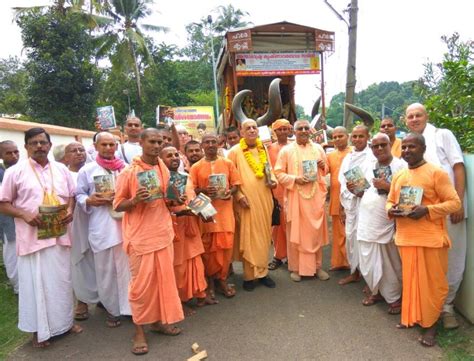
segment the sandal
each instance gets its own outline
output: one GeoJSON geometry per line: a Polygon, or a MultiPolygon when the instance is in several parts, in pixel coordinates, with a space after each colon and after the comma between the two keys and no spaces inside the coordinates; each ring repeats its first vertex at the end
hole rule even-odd
{"type": "Polygon", "coordinates": [[[217,289],[218,292],[223,295],[227,298],[231,298],[235,296],[236,292],[235,288],[230,284],[228,284],[224,281],[220,281],[218,286],[217,289]]]}
{"type": "Polygon", "coordinates": [[[274,259],[268,264],[268,269],[271,270],[275,270],[279,268],[283,263],[283,261],[276,258],[272,258],[274,259]]]}
{"type": "Polygon", "coordinates": [[[428,347],[432,347],[436,345],[437,344],[435,335],[422,335],[418,340],[423,346],[428,347]]]}
{"type": "Polygon", "coordinates": [[[142,341],[133,341],[133,344],[131,352],[135,355],[140,356],[140,355],[144,355],[148,353],[148,346],[146,342],[142,341]]]}
{"type": "Polygon", "coordinates": [[[85,303],[79,302],[75,310],[74,319],[78,321],[83,321],[88,319],[89,318],[88,305],[85,303]]]}
{"type": "Polygon", "coordinates": [[[121,324],[120,317],[116,317],[109,314],[107,316],[106,323],[107,327],[111,328],[115,328],[120,326],[121,324]]]}
{"type": "Polygon", "coordinates": [[[377,294],[378,295],[370,295],[363,300],[362,303],[365,306],[370,306],[374,305],[379,302],[383,301],[384,299],[381,295],[377,294]]]}
{"type": "Polygon", "coordinates": [[[394,302],[390,304],[389,303],[388,313],[392,315],[396,315],[401,313],[401,301],[399,300],[394,302]]]}
{"type": "Polygon", "coordinates": [[[170,336],[175,336],[179,335],[182,331],[183,330],[178,327],[173,325],[169,325],[157,324],[156,323],[152,325],[150,329],[152,332],[159,333],[170,336]]]}

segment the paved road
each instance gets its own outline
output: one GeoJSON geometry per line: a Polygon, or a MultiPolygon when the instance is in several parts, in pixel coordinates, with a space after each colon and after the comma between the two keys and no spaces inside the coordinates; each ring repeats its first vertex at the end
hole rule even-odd
{"type": "MultiPolygon", "coordinates": [[[[418,329],[400,330],[394,328],[400,317],[387,314],[385,305],[380,304],[370,307],[361,306],[363,282],[340,287],[336,282],[348,272],[333,272],[329,281],[310,279],[297,283],[291,282],[286,267],[270,273],[277,283],[277,288],[271,290],[259,285],[251,294],[241,288],[241,266],[234,263],[236,274],[231,278],[237,287],[238,294],[232,299],[219,298],[220,304],[199,309],[197,314],[182,322],[183,334],[173,337],[148,333],[150,353],[139,360],[157,360],[183,361],[192,356],[191,345],[196,342],[207,351],[210,360],[388,360],[432,360],[441,358],[441,350],[437,347],[430,349],[422,347],[417,341],[418,329]]],[[[26,344],[11,355],[10,360],[104,360],[132,360],[138,358],[130,353],[133,326],[129,319],[124,320],[122,326],[116,329],[109,329],[104,326],[105,312],[97,309],[89,320],[81,323],[85,331],[79,335],[70,335],[58,338],[46,350],[37,350],[26,344]]],[[[325,260],[329,259],[329,247],[325,248],[325,260]]]]}

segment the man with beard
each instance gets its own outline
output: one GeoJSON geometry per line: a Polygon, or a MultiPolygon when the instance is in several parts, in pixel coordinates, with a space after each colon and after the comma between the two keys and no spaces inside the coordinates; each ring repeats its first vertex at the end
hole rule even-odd
{"type": "Polygon", "coordinates": [[[228,273],[232,260],[235,226],[235,221],[232,200],[232,195],[237,191],[237,185],[241,184],[239,175],[233,163],[227,159],[218,156],[217,135],[207,133],[202,136],[202,147],[206,156],[192,166],[190,173],[197,194],[204,193],[212,199],[212,204],[217,211],[213,222],[202,223],[203,234],[202,238],[205,251],[203,258],[209,289],[208,296],[213,298],[214,282],[218,282],[218,291],[228,298],[235,296],[235,289],[227,283],[228,273]],[[225,193],[219,196],[217,186],[209,184],[209,178],[214,175],[225,178],[225,193]]]}
{"type": "Polygon", "coordinates": [[[89,163],[80,170],[78,176],[76,194],[77,204],[88,217],[87,222],[84,226],[88,226],[88,244],[82,246],[80,261],[75,265],[75,271],[81,273],[85,266],[78,263],[85,263],[93,266],[93,270],[77,276],[76,280],[83,281],[74,285],[75,292],[79,302],[76,312],[76,319],[80,319],[81,314],[87,315],[87,304],[100,302],[107,312],[106,325],[111,328],[120,326],[120,315],[130,315],[130,307],[127,299],[130,276],[127,265],[127,258],[122,247],[121,221],[111,208],[113,200],[113,190],[104,191],[98,188],[102,179],[112,179],[112,185],[120,172],[125,166],[124,161],[115,157],[115,140],[112,134],[103,131],[96,138],[95,146],[98,153],[95,162],[89,163]],[[87,278],[92,274],[96,276],[92,279],[87,278]]]}
{"type": "Polygon", "coordinates": [[[372,138],[371,149],[377,161],[368,160],[371,164],[367,165],[365,177],[371,185],[363,195],[360,202],[357,236],[360,248],[359,257],[359,264],[360,270],[370,290],[363,302],[364,306],[370,306],[384,299],[389,305],[389,314],[400,314],[401,302],[401,263],[397,247],[393,241],[393,237],[395,229],[394,221],[387,218],[385,206],[392,176],[402,169],[406,168],[405,162],[391,155],[390,139],[386,134],[378,133],[372,138]],[[385,173],[374,176],[378,172],[385,173]]]}
{"type": "Polygon", "coordinates": [[[157,129],[150,128],[143,131],[140,138],[143,153],[141,157],[136,157],[130,166],[121,173],[118,178],[113,206],[116,211],[125,212],[122,223],[124,248],[128,256],[131,275],[131,281],[129,287],[129,298],[135,330],[133,341],[132,354],[141,355],[148,352],[148,346],[144,330],[144,325],[151,324],[152,331],[172,335],[178,335],[182,330],[172,325],[184,318],[183,311],[176,285],[173,263],[173,241],[175,236],[170,212],[164,198],[150,200],[151,194],[147,189],[139,184],[137,174],[144,171],[149,171],[152,176],[157,178],[162,190],[167,188],[169,181],[169,171],[163,162],[158,158],[163,144],[163,138],[157,129]]]}
{"type": "Polygon", "coordinates": [[[203,152],[201,146],[199,142],[194,140],[190,140],[185,146],[185,154],[188,160],[191,167],[196,163],[202,158],[203,158],[203,152]]]}
{"type": "MultiPolygon", "coordinates": [[[[2,247],[3,260],[5,267],[7,276],[15,294],[18,294],[19,289],[18,280],[16,245],[15,225],[14,218],[8,215],[0,214],[0,239],[3,239],[3,249],[2,247]]],[[[19,158],[19,151],[15,142],[8,140],[0,142],[0,157],[3,161],[3,164],[0,164],[0,188],[3,181],[5,170],[18,162],[19,158]]]]}
{"type": "Polygon", "coordinates": [[[423,346],[435,346],[436,324],[442,311],[449,289],[447,277],[448,265],[448,250],[451,244],[447,231],[446,216],[458,211],[462,205],[459,197],[446,172],[439,167],[424,160],[423,156],[426,149],[424,137],[420,134],[410,133],[402,140],[402,157],[408,164],[408,169],[404,169],[394,175],[387,201],[386,208],[390,217],[394,217],[396,222],[396,230],[395,243],[399,248],[402,264],[402,299],[401,322],[399,327],[404,328],[411,327],[417,324],[426,330],[419,340],[423,346]],[[401,189],[404,186],[421,188],[423,192],[420,205],[414,205],[406,212],[399,208],[401,189]]]}
{"type": "Polygon", "coordinates": [[[369,135],[369,131],[367,127],[363,125],[358,125],[354,127],[351,136],[351,141],[354,148],[343,160],[339,174],[339,182],[341,186],[340,200],[343,210],[341,209],[345,218],[346,250],[351,270],[351,274],[338,282],[341,286],[348,283],[360,281],[359,262],[359,249],[357,237],[357,230],[360,200],[364,193],[363,191],[356,194],[357,188],[354,182],[347,181],[344,175],[346,172],[359,166],[363,174],[367,173],[366,167],[370,164],[370,160],[375,159],[368,145],[369,135]]]}
{"type": "Polygon", "coordinates": [[[45,239],[38,239],[38,227],[44,227],[44,218],[39,212],[39,206],[55,207],[61,205],[66,205],[65,214],[55,216],[59,222],[58,226],[62,228],[71,222],[74,205],[74,186],[72,178],[66,167],[47,158],[52,145],[49,134],[42,128],[32,128],[25,132],[25,147],[29,157],[6,170],[0,195],[0,213],[10,216],[15,218],[18,265],[19,289],[19,321],[18,326],[21,331],[33,333],[33,347],[41,348],[49,346],[49,338],[69,332],[78,333],[82,331],[81,327],[73,324],[73,297],[71,281],[70,251],[71,241],[68,231],[64,235],[49,237],[49,232],[43,231],[45,239]]]}
{"type": "Polygon", "coordinates": [[[296,282],[300,282],[302,276],[316,277],[322,280],[328,280],[329,276],[322,268],[322,247],[328,243],[328,237],[326,215],[324,207],[327,191],[325,176],[328,170],[325,152],[319,144],[311,142],[309,135],[311,127],[307,120],[297,120],[294,125],[296,142],[284,147],[279,154],[275,167],[275,173],[279,182],[285,189],[285,205],[288,246],[288,269],[291,273],[290,278],[296,282]]]}

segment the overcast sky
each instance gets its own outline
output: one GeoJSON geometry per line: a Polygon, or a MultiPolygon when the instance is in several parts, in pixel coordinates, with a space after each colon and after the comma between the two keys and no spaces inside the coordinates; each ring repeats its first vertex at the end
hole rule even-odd
{"type": "MultiPolygon", "coordinates": [[[[423,73],[423,64],[429,61],[436,62],[440,61],[445,48],[440,39],[441,35],[451,35],[454,31],[459,32],[463,40],[474,40],[474,0],[452,0],[448,1],[434,0],[359,0],[357,55],[357,82],[356,91],[362,90],[374,83],[385,81],[396,81],[401,82],[418,79],[423,73]]],[[[347,64],[347,25],[338,19],[326,5],[323,0],[241,0],[232,3],[235,7],[250,13],[248,20],[257,25],[286,21],[336,32],[336,51],[327,59],[325,75],[327,106],[332,95],[345,90],[345,72],[347,64]]],[[[196,21],[209,14],[216,15],[211,11],[220,5],[227,5],[230,1],[216,0],[188,1],[155,0],[154,8],[156,12],[146,22],[171,28],[170,33],[154,35],[157,40],[182,46],[186,44],[185,25],[196,21]]],[[[19,28],[12,21],[12,7],[49,4],[53,1],[27,0],[0,0],[1,59],[10,55],[21,55],[22,46],[19,28]]],[[[309,113],[313,102],[320,94],[319,87],[321,77],[317,75],[297,76],[296,99],[309,113]]],[[[341,13],[346,7],[350,0],[330,0],[329,2],[341,13]]]]}

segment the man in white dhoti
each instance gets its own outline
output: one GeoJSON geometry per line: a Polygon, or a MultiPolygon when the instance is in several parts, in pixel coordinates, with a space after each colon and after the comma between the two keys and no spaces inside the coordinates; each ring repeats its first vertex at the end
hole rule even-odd
{"type": "Polygon", "coordinates": [[[401,309],[401,292],[402,288],[401,277],[401,262],[398,250],[393,240],[395,228],[393,219],[389,219],[385,210],[385,205],[390,188],[391,176],[395,174],[401,169],[406,168],[406,163],[402,160],[392,156],[390,139],[387,134],[379,133],[372,138],[371,148],[376,160],[368,159],[367,163],[365,177],[369,182],[370,188],[365,191],[360,201],[357,234],[359,245],[359,263],[360,271],[370,290],[362,303],[366,306],[370,306],[384,299],[389,305],[388,313],[393,314],[399,314],[401,309]]]}
{"type": "MultiPolygon", "coordinates": [[[[16,243],[15,226],[13,217],[1,214],[0,215],[0,240],[3,240],[2,254],[7,276],[15,294],[18,294],[18,277],[17,266],[16,243]]],[[[0,164],[0,188],[3,181],[4,174],[6,169],[16,164],[19,159],[19,152],[16,144],[12,141],[7,140],[0,143],[0,159],[3,159],[3,164],[0,164]]]]}
{"type": "Polygon", "coordinates": [[[339,181],[341,185],[341,192],[340,196],[341,204],[341,218],[345,220],[346,244],[347,257],[351,268],[351,274],[338,282],[341,286],[352,282],[356,282],[360,280],[359,263],[359,249],[357,237],[357,228],[360,200],[365,192],[359,192],[355,182],[346,180],[345,173],[350,170],[359,167],[363,174],[366,173],[365,169],[370,162],[367,161],[375,158],[367,145],[369,138],[369,131],[367,127],[363,125],[359,125],[353,128],[351,135],[351,142],[354,148],[343,160],[339,174],[339,181]]]}
{"type": "Polygon", "coordinates": [[[86,223],[74,228],[75,241],[80,245],[80,253],[74,255],[75,276],[74,290],[80,303],[76,309],[76,319],[87,318],[87,303],[96,303],[100,301],[108,313],[106,323],[108,327],[120,327],[120,315],[131,315],[128,299],[128,285],[130,277],[127,257],[122,247],[121,221],[118,213],[112,211],[112,206],[115,178],[125,165],[121,159],[115,158],[115,141],[113,135],[104,131],[97,136],[95,145],[98,152],[95,162],[88,163],[79,172],[77,181],[76,198],[77,204],[88,217],[86,223]],[[87,227],[87,244],[84,235],[85,227],[87,227]],[[109,190],[106,185],[110,185],[109,190]]]}
{"type": "Polygon", "coordinates": [[[32,128],[25,132],[25,145],[29,158],[7,169],[0,192],[0,213],[15,217],[19,284],[19,330],[33,333],[33,347],[48,347],[50,338],[68,332],[77,333],[82,331],[81,327],[73,324],[73,297],[71,281],[70,252],[71,241],[68,232],[63,233],[66,225],[71,222],[74,203],[74,188],[71,176],[64,165],[48,160],[48,154],[51,148],[50,136],[41,128],[32,128]],[[39,205],[48,206],[50,210],[54,206],[65,205],[66,211],[48,219],[54,218],[53,222],[46,222],[47,218],[39,214],[39,205]]]}
{"type": "Polygon", "coordinates": [[[449,291],[443,309],[442,319],[444,327],[448,329],[452,329],[456,328],[460,325],[456,319],[453,307],[455,297],[463,278],[466,260],[467,240],[467,204],[465,190],[465,181],[466,177],[463,157],[461,149],[454,135],[450,130],[438,128],[429,123],[427,111],[423,105],[418,103],[414,103],[407,107],[405,116],[407,126],[410,131],[421,134],[425,137],[426,143],[426,150],[424,155],[424,159],[429,162],[441,166],[448,174],[463,205],[459,211],[450,215],[447,219],[447,225],[449,236],[452,242],[448,255],[448,276],[449,291]]]}

